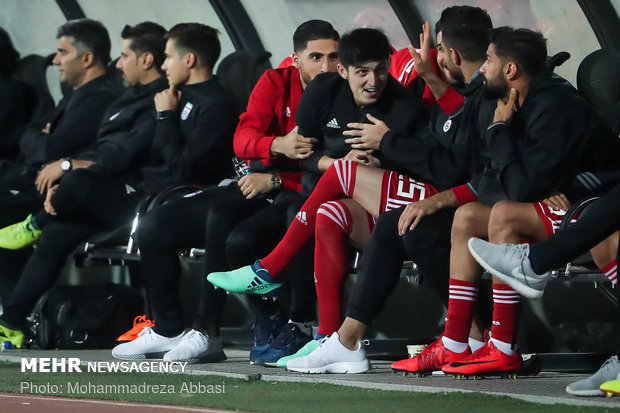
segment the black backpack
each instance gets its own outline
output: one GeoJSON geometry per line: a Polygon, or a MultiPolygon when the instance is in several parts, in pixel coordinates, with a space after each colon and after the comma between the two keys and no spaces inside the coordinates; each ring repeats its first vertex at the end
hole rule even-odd
{"type": "Polygon", "coordinates": [[[71,286],[66,285],[54,287],[40,298],[28,320],[34,344],[41,349],[57,348],[62,349],[75,349],[112,348],[117,343],[115,339],[130,328],[136,314],[144,314],[143,297],[137,289],[123,285],[108,283],[103,284],[71,286]]]}

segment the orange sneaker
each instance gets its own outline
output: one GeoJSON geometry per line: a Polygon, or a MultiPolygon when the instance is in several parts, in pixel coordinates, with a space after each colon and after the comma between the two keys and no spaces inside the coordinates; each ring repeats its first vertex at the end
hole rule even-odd
{"type": "Polygon", "coordinates": [[[483,375],[505,373],[515,373],[523,368],[523,361],[520,353],[515,353],[510,357],[496,348],[491,339],[486,345],[467,358],[449,363],[442,368],[445,373],[457,375],[475,375],[479,374],[483,375]]]}
{"type": "Polygon", "coordinates": [[[390,365],[393,371],[398,372],[424,374],[428,374],[436,370],[441,370],[444,365],[469,357],[471,354],[469,347],[462,353],[455,353],[445,348],[441,337],[429,345],[419,354],[412,358],[398,361],[390,365]]]}
{"type": "Polygon", "coordinates": [[[156,325],[153,321],[146,319],[146,315],[142,315],[134,317],[133,327],[129,330],[118,337],[115,341],[131,341],[135,340],[143,329],[147,327],[153,327],[156,325]]]}

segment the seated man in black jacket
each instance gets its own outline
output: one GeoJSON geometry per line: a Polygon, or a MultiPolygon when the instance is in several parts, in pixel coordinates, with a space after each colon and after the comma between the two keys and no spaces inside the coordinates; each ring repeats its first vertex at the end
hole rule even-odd
{"type": "Polygon", "coordinates": [[[53,62],[58,68],[61,82],[71,87],[71,91],[62,99],[53,111],[29,124],[21,139],[21,151],[16,161],[3,165],[0,171],[0,227],[21,219],[25,208],[30,211],[37,209],[41,199],[35,183],[35,178],[41,179],[60,166],[63,157],[73,157],[87,148],[92,148],[96,140],[98,127],[105,111],[112,101],[118,97],[106,73],[106,65],[109,61],[110,41],[107,30],[101,23],[87,19],[81,19],[68,22],[60,27],[57,35],[59,39],[58,50],[53,62]],[[52,163],[49,167],[41,169],[44,165],[52,163]]]}
{"type": "Polygon", "coordinates": [[[15,49],[8,34],[4,29],[0,28],[0,164],[14,160],[19,151],[19,140],[37,105],[37,96],[35,90],[29,85],[12,77],[18,64],[20,55],[15,49]]]}
{"type": "MultiPolygon", "coordinates": [[[[546,47],[542,34],[525,29],[503,27],[492,30],[486,61],[480,70],[486,79],[486,92],[498,100],[492,124],[487,128],[486,139],[491,161],[481,175],[467,187],[468,196],[456,212],[451,234],[450,279],[450,296],[444,335],[415,358],[401,361],[392,365],[393,370],[424,373],[440,369],[447,373],[467,375],[518,371],[522,366],[522,357],[513,347],[520,295],[497,279],[493,281],[494,310],[491,331],[492,339],[472,355],[466,341],[471,321],[471,310],[476,298],[477,284],[483,272],[468,250],[469,237],[489,238],[493,243],[525,238],[536,241],[546,238],[553,230],[553,210],[542,201],[558,190],[571,196],[569,184],[577,174],[585,170],[598,171],[614,169],[619,152],[619,141],[602,123],[589,105],[568,82],[545,71],[546,47]],[[497,207],[518,209],[515,219],[499,229],[488,224],[497,207]]],[[[398,227],[401,234],[414,229],[419,217],[433,212],[432,201],[420,208],[406,208],[400,218],[398,227]]]]}
{"type": "MultiPolygon", "coordinates": [[[[155,95],[156,107],[163,102],[168,112],[161,113],[159,122],[153,119],[153,94],[166,86],[158,71],[163,58],[164,30],[156,24],[148,23],[135,28],[129,28],[124,32],[123,54],[119,64],[129,82],[149,82],[129,91],[107,114],[100,130],[107,133],[100,137],[102,149],[90,167],[76,170],[64,176],[55,193],[46,201],[46,213],[37,214],[36,225],[43,225],[41,238],[5,308],[0,324],[3,335],[18,346],[23,338],[19,327],[37,299],[55,280],[67,256],[83,238],[101,229],[110,229],[130,221],[141,192],[178,180],[189,180],[211,182],[210,175],[205,179],[203,165],[211,153],[219,154],[230,150],[236,115],[233,103],[215,80],[208,80],[212,67],[219,54],[219,43],[216,30],[199,24],[178,25],[169,32],[165,61],[162,67],[168,74],[171,87],[155,95]],[[190,46],[183,56],[172,45],[177,37],[189,36],[201,46],[190,46]],[[208,66],[196,60],[193,48],[205,50],[210,59],[208,66]],[[180,94],[185,109],[179,115],[175,110],[180,94]],[[175,91],[175,86],[181,86],[181,91],[175,91]],[[217,125],[208,129],[206,124],[217,125]]],[[[207,171],[220,179],[226,172],[207,171]]],[[[75,164],[85,166],[88,162],[75,164]]]]}

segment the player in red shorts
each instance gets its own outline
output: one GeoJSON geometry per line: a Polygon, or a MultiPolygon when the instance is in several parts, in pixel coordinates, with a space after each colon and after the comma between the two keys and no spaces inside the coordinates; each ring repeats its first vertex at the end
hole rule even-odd
{"type": "MultiPolygon", "coordinates": [[[[494,312],[490,339],[483,348],[473,354],[468,354],[467,337],[470,328],[472,308],[482,270],[469,252],[468,242],[471,237],[489,238],[491,242],[518,242],[522,237],[535,241],[545,239],[554,225],[549,221],[558,218],[547,204],[532,204],[527,201],[544,199],[558,190],[570,197],[571,183],[579,172],[586,170],[596,171],[614,165],[618,155],[617,137],[603,126],[588,104],[569,83],[544,71],[546,52],[545,40],[541,34],[525,29],[502,28],[493,29],[486,61],[481,70],[486,79],[486,92],[498,98],[497,108],[486,137],[492,161],[476,186],[469,187],[471,200],[457,209],[452,228],[450,266],[450,299],[443,336],[414,358],[392,364],[393,370],[420,373],[441,369],[447,373],[459,375],[510,373],[522,369],[522,358],[514,347],[516,321],[520,299],[518,293],[497,279],[493,280],[494,312]],[[496,216],[513,218],[500,220],[496,216]]],[[[418,216],[412,209],[401,214],[399,228],[406,231],[418,216]]]]}

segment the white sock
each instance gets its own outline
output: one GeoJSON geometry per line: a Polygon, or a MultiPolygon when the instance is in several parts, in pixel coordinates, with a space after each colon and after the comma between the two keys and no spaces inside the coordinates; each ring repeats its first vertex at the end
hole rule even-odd
{"type": "Polygon", "coordinates": [[[494,338],[489,339],[494,343],[495,347],[503,353],[509,356],[512,356],[515,352],[513,348],[511,343],[507,343],[496,339],[494,338]]]}
{"type": "Polygon", "coordinates": [[[292,321],[294,320],[289,320],[288,322],[293,324],[298,327],[300,331],[309,336],[313,335],[312,334],[312,326],[310,323],[296,322],[292,321]]]}
{"type": "Polygon", "coordinates": [[[464,343],[456,341],[447,337],[443,336],[442,341],[445,347],[449,350],[455,353],[461,353],[467,350],[468,346],[468,343],[464,343]]]}
{"type": "Polygon", "coordinates": [[[468,344],[472,352],[473,353],[484,346],[486,342],[477,340],[471,337],[469,337],[468,340],[468,344]]]}

